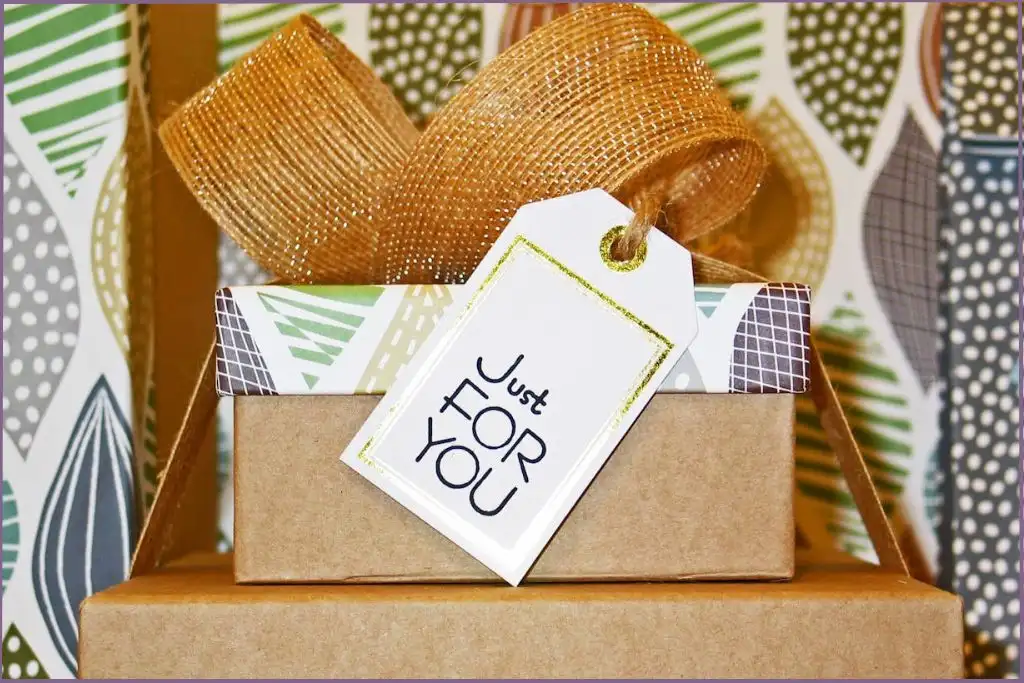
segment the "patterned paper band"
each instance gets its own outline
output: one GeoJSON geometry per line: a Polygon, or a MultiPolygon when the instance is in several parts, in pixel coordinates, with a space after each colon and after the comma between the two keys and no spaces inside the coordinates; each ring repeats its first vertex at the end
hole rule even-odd
{"type": "MultiPolygon", "coordinates": [[[[259,286],[221,289],[216,296],[217,334],[217,391],[222,395],[315,395],[384,393],[435,326],[452,297],[450,286],[425,286],[259,286]]],[[[808,388],[809,288],[793,284],[698,285],[699,336],[662,385],[662,393],[802,393],[808,388]]]]}

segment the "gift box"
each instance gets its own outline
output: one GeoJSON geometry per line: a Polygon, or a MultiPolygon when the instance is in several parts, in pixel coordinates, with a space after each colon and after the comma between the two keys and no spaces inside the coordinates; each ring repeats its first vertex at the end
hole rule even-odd
{"type": "MultiPolygon", "coordinates": [[[[449,581],[494,579],[494,574],[337,459],[373,408],[434,327],[456,288],[443,286],[266,286],[229,288],[217,293],[217,386],[220,394],[235,397],[235,572],[239,582],[449,581]]],[[[790,578],[793,570],[793,395],[807,388],[809,290],[793,284],[750,284],[697,286],[699,334],[529,574],[531,580],[790,578]]]]}
{"type": "Polygon", "coordinates": [[[958,598],[897,573],[842,557],[801,557],[792,583],[731,583],[549,584],[515,588],[493,585],[240,586],[233,582],[230,557],[197,555],[89,598],[82,610],[81,674],[87,678],[491,678],[903,678],[959,678],[962,674],[962,625],[958,598]]]}
{"type": "MultiPolygon", "coordinates": [[[[788,582],[606,582],[602,569],[589,582],[535,583],[517,590],[491,585],[239,585],[227,560],[212,570],[200,558],[161,568],[197,449],[216,407],[215,383],[238,400],[238,441],[251,438],[282,479],[315,487],[321,471],[288,467],[294,444],[314,454],[335,449],[333,428],[343,441],[391,383],[401,395],[410,381],[437,366],[404,376],[401,365],[417,352],[409,329],[432,317],[404,299],[455,283],[495,277],[491,246],[524,237],[502,232],[524,204],[599,189],[616,207],[599,215],[592,209],[539,226],[573,253],[587,248],[566,226],[602,230],[586,261],[604,260],[603,283],[639,268],[645,253],[691,243],[743,213],[760,182],[767,156],[691,48],[641,9],[626,4],[586,7],[515,44],[440,110],[422,135],[410,124],[398,103],[356,57],[308,17],[299,18],[183,107],[161,127],[161,137],[180,174],[204,207],[248,254],[292,289],[222,292],[218,300],[223,336],[208,355],[134,559],[132,581],[87,604],[82,613],[84,674],[126,675],[116,662],[143,661],[147,675],[164,674],[159,661],[204,675],[593,675],[957,675],[961,632],[957,599],[913,582],[864,460],[806,327],[789,325],[791,295],[807,289],[758,282],[758,276],[704,254],[673,252],[672,288],[651,287],[644,268],[627,277],[656,309],[616,309],[651,336],[647,312],[671,311],[672,297],[696,307],[693,285],[748,298],[724,338],[712,322],[677,327],[658,358],[675,360],[704,332],[717,352],[702,358],[695,343],[687,365],[668,383],[668,365],[638,371],[644,398],[608,418],[618,429],[587,464],[594,473],[617,440],[626,438],[609,464],[630,463],[624,474],[604,469],[562,531],[577,523],[599,540],[574,557],[570,543],[560,551],[574,566],[600,552],[604,534],[633,509],[618,496],[630,486],[655,517],[671,520],[674,511],[657,508],[664,487],[706,488],[680,469],[662,474],[679,450],[680,424],[723,445],[746,448],[761,436],[751,453],[789,450],[793,393],[807,389],[882,567],[818,567],[811,561],[788,582]],[[785,406],[785,420],[757,416],[760,404],[785,406]],[[371,311],[390,296],[392,308],[375,323],[371,311]],[[406,286],[392,296],[374,283],[406,286]],[[792,346],[803,346],[802,365],[793,363],[792,346]],[[325,441],[308,448],[302,438],[325,441]]],[[[376,540],[392,570],[409,542],[380,535],[376,540]]],[[[316,543],[306,540],[287,562],[300,565],[316,543]]],[[[576,501],[582,486],[557,502],[561,514],[576,501]]],[[[675,527],[660,538],[677,545],[685,531],[675,527]]],[[[588,284],[549,256],[559,275],[588,284]]],[[[383,516],[364,504],[356,523],[383,516]]],[[[722,486],[714,504],[739,499],[722,486]]],[[[633,542],[632,554],[666,555],[633,542]]],[[[327,497],[318,513],[329,516],[338,502],[327,497]]],[[[434,360],[435,337],[429,338],[424,356],[434,360]]],[[[299,506],[309,490],[288,492],[299,506]]],[[[659,540],[644,527],[631,533],[659,540]]]]}

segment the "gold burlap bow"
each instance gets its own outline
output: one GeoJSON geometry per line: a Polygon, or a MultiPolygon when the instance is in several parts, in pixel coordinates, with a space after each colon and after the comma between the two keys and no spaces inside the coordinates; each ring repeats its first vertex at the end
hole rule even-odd
{"type": "MultiPolygon", "coordinates": [[[[765,154],[745,122],[731,108],[699,54],[646,11],[631,5],[590,5],[550,23],[498,56],[455,96],[420,135],[386,86],[350,51],[310,17],[297,18],[176,112],[159,130],[170,158],[200,203],[253,259],[283,282],[378,283],[463,283],[516,210],[525,203],[600,186],[638,211],[626,241],[638,242],[654,222],[682,244],[706,234],[741,212],[756,191],[766,164],[765,154]]],[[[165,469],[133,562],[133,576],[157,566],[169,540],[176,506],[216,407],[211,348],[165,469]]],[[[817,351],[811,346],[811,395],[882,564],[907,574],[906,564],[817,351]]],[[[763,277],[694,253],[694,274],[699,282],[752,282],[763,277]]]]}

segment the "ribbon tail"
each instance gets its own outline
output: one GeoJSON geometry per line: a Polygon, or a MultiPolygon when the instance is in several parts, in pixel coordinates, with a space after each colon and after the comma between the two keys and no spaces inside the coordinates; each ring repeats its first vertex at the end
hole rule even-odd
{"type": "Polygon", "coordinates": [[[817,410],[828,441],[835,453],[839,465],[875,550],[881,565],[909,577],[909,569],[892,527],[888,520],[867,466],[857,445],[834,388],[828,378],[824,363],[812,338],[810,342],[810,393],[817,410]]]}
{"type": "MultiPolygon", "coordinates": [[[[810,394],[818,412],[825,432],[878,557],[881,565],[909,577],[909,569],[892,527],[886,515],[869,471],[844,414],[842,407],[813,339],[810,339],[810,394]]],[[[695,281],[708,283],[768,282],[765,278],[735,266],[698,253],[692,253],[695,281]]]]}
{"type": "Polygon", "coordinates": [[[132,562],[130,578],[149,573],[158,567],[171,540],[174,522],[185,489],[200,453],[200,447],[216,414],[217,398],[214,382],[214,368],[216,353],[216,340],[211,345],[203,363],[180,428],[159,482],[151,510],[141,532],[132,562]]]}

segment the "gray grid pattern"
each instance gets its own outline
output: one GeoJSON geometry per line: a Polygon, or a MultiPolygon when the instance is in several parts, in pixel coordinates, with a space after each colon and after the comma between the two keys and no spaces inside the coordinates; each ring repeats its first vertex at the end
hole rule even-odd
{"type": "Polygon", "coordinates": [[[926,390],[934,382],[938,371],[935,332],[935,320],[938,314],[938,237],[936,227],[938,216],[936,191],[937,155],[912,117],[907,116],[891,156],[873,186],[864,217],[864,243],[867,262],[881,303],[922,385],[926,390]]]}
{"type": "Polygon", "coordinates": [[[223,396],[232,395],[277,395],[272,377],[244,319],[237,308],[229,289],[220,289],[215,296],[217,341],[216,376],[216,385],[218,393],[223,396]]]}
{"type": "Polygon", "coordinates": [[[804,393],[809,383],[810,290],[806,285],[788,283],[764,285],[754,298],[739,325],[734,340],[734,347],[730,370],[730,393],[804,393]]]}

